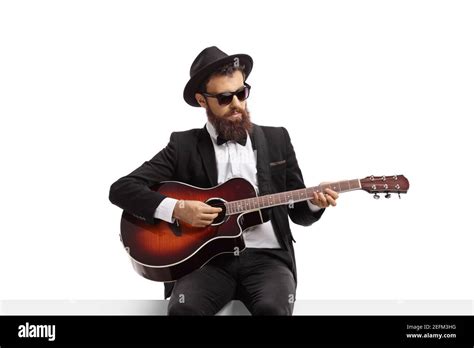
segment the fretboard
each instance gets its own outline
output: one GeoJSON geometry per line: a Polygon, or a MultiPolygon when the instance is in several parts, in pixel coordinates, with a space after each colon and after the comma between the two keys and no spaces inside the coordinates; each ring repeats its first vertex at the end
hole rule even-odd
{"type": "Polygon", "coordinates": [[[339,193],[361,189],[360,179],[353,179],[355,180],[342,181],[319,185],[312,187],[261,196],[240,200],[228,202],[225,203],[226,209],[226,215],[231,215],[249,212],[280,205],[287,205],[313,199],[315,192],[323,192],[327,187],[339,193]]]}

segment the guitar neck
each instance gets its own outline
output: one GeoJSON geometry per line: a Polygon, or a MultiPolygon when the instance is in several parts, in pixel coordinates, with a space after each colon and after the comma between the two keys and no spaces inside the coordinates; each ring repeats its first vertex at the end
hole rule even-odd
{"type": "Polygon", "coordinates": [[[300,189],[250,198],[236,201],[226,202],[226,215],[232,215],[250,212],[266,208],[282,205],[287,205],[313,199],[315,192],[323,192],[327,187],[339,193],[357,190],[361,189],[361,183],[359,179],[355,179],[353,180],[341,181],[300,189]]]}

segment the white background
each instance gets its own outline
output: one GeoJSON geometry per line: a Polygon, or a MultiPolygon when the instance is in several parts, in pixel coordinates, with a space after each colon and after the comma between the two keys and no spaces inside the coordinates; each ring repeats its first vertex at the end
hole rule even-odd
{"type": "Polygon", "coordinates": [[[204,47],[216,45],[228,54],[249,53],[254,59],[254,69],[247,81],[253,86],[248,104],[254,123],[288,128],[308,187],[323,181],[362,178],[369,175],[405,174],[411,182],[410,192],[401,198],[375,200],[363,191],[342,194],[337,207],[326,212],[321,220],[308,228],[293,225],[299,278],[298,299],[474,299],[472,190],[472,119],[474,115],[474,4],[467,1],[240,1],[236,2],[206,1],[1,1],[0,5],[0,148],[1,154],[0,189],[0,299],[162,299],[162,285],[142,278],[135,273],[119,240],[120,209],[108,202],[109,186],[118,178],[129,173],[165,146],[172,131],[204,126],[205,110],[188,106],[181,97],[193,59],[204,47]]]}

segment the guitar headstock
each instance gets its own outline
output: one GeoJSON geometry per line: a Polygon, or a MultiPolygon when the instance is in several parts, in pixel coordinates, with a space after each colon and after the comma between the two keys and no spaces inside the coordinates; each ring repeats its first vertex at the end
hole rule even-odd
{"type": "Polygon", "coordinates": [[[365,190],[366,192],[374,194],[374,198],[378,199],[379,197],[378,193],[386,193],[385,198],[390,198],[390,193],[407,193],[409,186],[409,181],[405,176],[401,175],[394,175],[392,176],[370,176],[360,180],[361,185],[361,189],[365,190]]]}

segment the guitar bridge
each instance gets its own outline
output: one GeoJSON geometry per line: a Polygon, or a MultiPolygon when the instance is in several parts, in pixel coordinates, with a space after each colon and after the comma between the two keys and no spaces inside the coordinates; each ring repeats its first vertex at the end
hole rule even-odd
{"type": "Polygon", "coordinates": [[[175,236],[181,236],[182,234],[179,224],[178,220],[176,219],[174,223],[170,224],[170,228],[175,236]]]}

